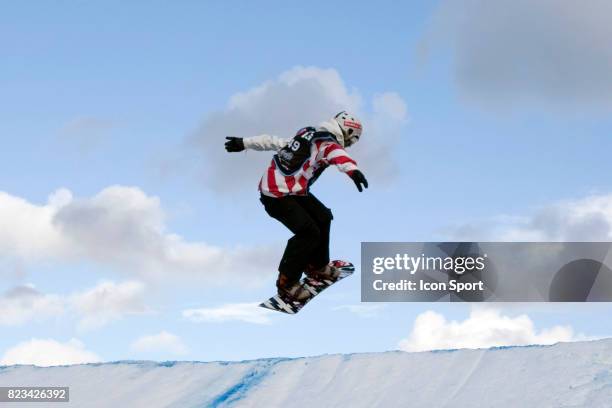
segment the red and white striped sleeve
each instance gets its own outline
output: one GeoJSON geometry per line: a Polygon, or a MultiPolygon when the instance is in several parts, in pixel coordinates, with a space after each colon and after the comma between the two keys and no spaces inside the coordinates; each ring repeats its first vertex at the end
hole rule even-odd
{"type": "Polygon", "coordinates": [[[353,171],[358,170],[357,162],[351,158],[342,146],[337,143],[331,142],[324,142],[319,145],[319,157],[322,161],[335,166],[341,171],[350,175],[353,171]]]}

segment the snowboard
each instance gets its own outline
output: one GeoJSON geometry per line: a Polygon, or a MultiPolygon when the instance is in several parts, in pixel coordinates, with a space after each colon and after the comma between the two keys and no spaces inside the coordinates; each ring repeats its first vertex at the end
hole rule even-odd
{"type": "Polygon", "coordinates": [[[343,261],[336,260],[329,263],[340,270],[340,274],[336,281],[328,280],[319,280],[306,277],[302,278],[301,283],[312,295],[303,301],[294,301],[281,298],[278,294],[261,303],[259,306],[264,308],[289,314],[296,314],[308,303],[319,294],[327,288],[347,277],[353,274],[355,269],[352,263],[343,261]]]}

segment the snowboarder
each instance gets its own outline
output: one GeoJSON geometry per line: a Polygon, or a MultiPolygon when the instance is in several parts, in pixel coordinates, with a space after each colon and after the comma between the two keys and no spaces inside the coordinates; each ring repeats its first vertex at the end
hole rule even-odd
{"type": "Polygon", "coordinates": [[[362,136],[362,123],[347,111],[342,111],[329,120],[322,123],[317,128],[307,127],[300,129],[294,137],[285,139],[265,134],[248,138],[226,137],[225,149],[229,152],[238,152],[248,149],[260,151],[271,150],[277,151],[259,183],[260,200],[269,216],[278,220],[294,234],[288,241],[278,269],[279,275],[276,284],[280,298],[301,301],[308,299],[312,295],[299,283],[303,271],[310,278],[318,279],[337,280],[339,273],[338,268],[330,264],[329,251],[330,224],[333,217],[331,210],[323,205],[308,189],[329,165],[334,165],[352,179],[360,192],[368,186],[368,182],[353,159],[346,153],[345,148],[354,145],[362,136]]]}

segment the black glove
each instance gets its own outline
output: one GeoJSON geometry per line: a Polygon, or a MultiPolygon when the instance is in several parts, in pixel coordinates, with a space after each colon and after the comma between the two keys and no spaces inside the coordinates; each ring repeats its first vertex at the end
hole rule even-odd
{"type": "Polygon", "coordinates": [[[354,182],[359,192],[363,192],[362,185],[366,188],[368,188],[368,183],[365,177],[361,171],[359,170],[354,170],[350,175],[350,177],[354,182]]]}
{"type": "Polygon", "coordinates": [[[229,152],[239,152],[244,150],[245,149],[243,141],[243,138],[237,137],[226,137],[227,141],[225,143],[225,149],[229,152]]]}

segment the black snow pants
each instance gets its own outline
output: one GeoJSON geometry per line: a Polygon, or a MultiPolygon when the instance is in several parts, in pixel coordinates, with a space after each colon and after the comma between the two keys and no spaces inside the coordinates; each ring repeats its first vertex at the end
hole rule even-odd
{"type": "Polygon", "coordinates": [[[315,269],[319,269],[329,263],[329,251],[330,225],[333,218],[331,210],[323,205],[315,196],[310,194],[303,196],[286,196],[278,198],[269,197],[262,194],[260,200],[264,206],[267,213],[287,227],[295,235],[288,240],[278,271],[292,282],[299,280],[307,265],[315,269]]]}

